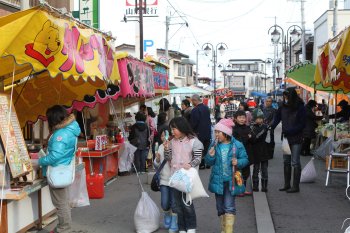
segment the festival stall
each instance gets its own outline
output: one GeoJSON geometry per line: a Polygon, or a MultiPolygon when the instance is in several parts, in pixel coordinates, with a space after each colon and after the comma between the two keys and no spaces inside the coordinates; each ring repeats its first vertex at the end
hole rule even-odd
{"type": "MultiPolygon", "coordinates": [[[[111,37],[76,21],[68,15],[62,13],[46,4],[0,18],[0,33],[2,38],[0,42],[0,77],[5,90],[5,95],[0,95],[1,110],[0,114],[1,126],[0,133],[3,154],[0,154],[1,202],[0,232],[12,232],[25,231],[34,226],[41,228],[43,218],[50,216],[55,210],[51,202],[49,191],[46,181],[36,175],[31,166],[29,154],[21,130],[27,124],[44,118],[46,109],[55,104],[66,105],[69,111],[81,111],[85,107],[93,107],[99,103],[105,103],[110,100],[116,100],[121,93],[117,59],[111,43],[111,37]]],[[[121,145],[111,145],[114,154],[121,145]]],[[[76,165],[77,170],[84,169],[84,163],[76,165]]],[[[40,134],[42,140],[47,131],[42,130],[40,134]]],[[[46,128],[41,123],[41,129],[46,128]]]]}

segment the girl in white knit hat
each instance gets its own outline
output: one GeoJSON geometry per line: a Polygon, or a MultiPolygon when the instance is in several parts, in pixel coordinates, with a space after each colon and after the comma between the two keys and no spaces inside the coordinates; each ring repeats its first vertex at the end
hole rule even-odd
{"type": "Polygon", "coordinates": [[[215,194],[217,211],[218,215],[221,219],[221,233],[232,233],[236,213],[235,202],[235,195],[245,191],[239,188],[244,186],[242,179],[237,180],[235,169],[241,169],[249,163],[245,148],[242,143],[236,140],[232,135],[232,131],[233,121],[230,119],[222,119],[214,126],[216,140],[211,145],[208,153],[205,157],[205,163],[213,167],[212,168],[209,184],[209,191],[215,194]]]}

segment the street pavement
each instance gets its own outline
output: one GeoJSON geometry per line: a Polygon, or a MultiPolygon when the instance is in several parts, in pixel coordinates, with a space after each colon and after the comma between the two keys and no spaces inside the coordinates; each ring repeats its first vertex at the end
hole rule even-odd
{"type": "MultiPolygon", "coordinates": [[[[274,159],[269,161],[269,179],[268,190],[266,194],[260,192],[253,196],[247,196],[242,198],[236,197],[236,205],[237,211],[235,229],[235,233],[332,233],[345,232],[341,228],[344,219],[350,217],[350,202],[345,196],[346,180],[346,174],[334,174],[328,187],[325,186],[325,162],[316,158],[315,163],[318,176],[315,183],[300,184],[300,193],[289,194],[277,190],[283,185],[283,165],[279,126],[275,132],[276,144],[274,159]]],[[[129,233],[134,232],[134,214],[136,206],[141,194],[141,190],[138,182],[137,175],[119,177],[105,188],[105,195],[104,199],[90,200],[90,206],[72,209],[73,227],[72,233],[129,233]]],[[[197,217],[197,232],[210,233],[219,233],[219,219],[216,213],[214,194],[208,192],[210,198],[201,198],[194,201],[197,217]]],[[[152,192],[147,182],[147,175],[143,174],[141,180],[144,188],[150,195],[160,209],[160,192],[152,192]]],[[[200,170],[200,175],[204,186],[207,187],[210,169],[200,170]]],[[[301,157],[302,167],[304,167],[311,157],[301,157]]],[[[52,229],[53,223],[40,233],[44,233],[52,229]]],[[[168,231],[162,228],[155,232],[163,233],[168,231]]],[[[345,227],[350,226],[350,220],[345,227]]]]}

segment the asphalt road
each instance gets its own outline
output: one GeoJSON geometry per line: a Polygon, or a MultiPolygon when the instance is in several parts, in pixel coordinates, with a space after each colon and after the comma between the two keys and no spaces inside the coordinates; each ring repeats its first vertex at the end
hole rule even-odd
{"type": "MultiPolygon", "coordinates": [[[[315,183],[300,184],[301,192],[293,194],[277,191],[283,184],[283,166],[281,144],[279,139],[280,135],[280,128],[277,128],[275,135],[276,139],[276,145],[274,159],[269,161],[269,178],[268,191],[266,195],[276,233],[336,233],[346,231],[341,228],[344,219],[350,216],[350,201],[345,197],[346,175],[342,174],[333,175],[329,186],[325,187],[325,161],[316,159],[315,163],[318,176],[315,183]]],[[[105,187],[105,198],[97,200],[91,200],[91,205],[87,207],[76,208],[72,210],[73,226],[72,232],[78,233],[129,233],[134,232],[134,214],[136,206],[141,194],[141,190],[136,175],[117,177],[114,182],[105,187]]],[[[194,200],[197,216],[198,227],[197,232],[210,233],[219,233],[219,219],[216,214],[214,194],[209,193],[211,197],[194,200]]],[[[253,233],[257,232],[253,197],[236,198],[237,212],[235,228],[235,233],[253,233]]],[[[152,192],[147,184],[147,175],[142,175],[141,179],[145,190],[160,208],[160,193],[152,192]]],[[[200,170],[200,174],[204,186],[207,187],[210,170],[200,170]]],[[[301,157],[302,167],[309,161],[311,157],[301,157]]],[[[168,232],[164,229],[160,229],[156,232],[168,232]]],[[[46,232],[53,227],[49,226],[46,230],[40,232],[46,232]]],[[[346,227],[350,226],[350,221],[347,221],[346,227]]],[[[262,233],[272,233],[270,232],[258,232],[262,233]]]]}

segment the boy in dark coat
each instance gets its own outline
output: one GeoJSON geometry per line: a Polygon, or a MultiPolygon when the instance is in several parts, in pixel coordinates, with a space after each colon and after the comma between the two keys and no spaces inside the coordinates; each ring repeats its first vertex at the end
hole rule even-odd
{"type": "Polygon", "coordinates": [[[235,125],[233,128],[233,137],[242,143],[244,146],[248,155],[249,164],[245,167],[242,170],[242,174],[244,182],[246,189],[245,195],[251,195],[252,193],[247,190],[247,186],[246,185],[247,181],[250,176],[250,165],[252,164],[252,160],[253,160],[250,148],[249,141],[251,137],[251,132],[250,127],[246,125],[246,123],[247,119],[245,111],[239,110],[238,110],[235,115],[235,125]]]}
{"type": "Polygon", "coordinates": [[[253,191],[259,191],[259,173],[261,170],[261,181],[262,187],[261,192],[267,192],[268,172],[268,160],[272,158],[272,154],[268,152],[268,145],[265,140],[266,140],[268,130],[268,126],[264,122],[264,113],[259,109],[255,109],[252,114],[254,123],[251,127],[251,134],[252,136],[250,140],[251,144],[252,144],[251,149],[251,153],[253,156],[254,169],[253,170],[253,191]]]}

